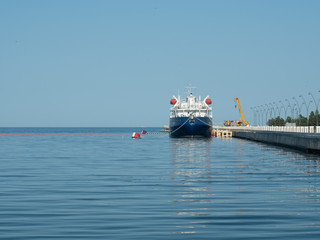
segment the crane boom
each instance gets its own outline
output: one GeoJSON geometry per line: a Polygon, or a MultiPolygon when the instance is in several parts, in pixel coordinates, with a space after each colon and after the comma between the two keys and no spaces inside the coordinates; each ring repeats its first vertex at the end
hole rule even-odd
{"type": "Polygon", "coordinates": [[[235,98],[236,101],[239,109],[240,115],[241,113],[240,121],[237,122],[238,127],[239,126],[244,125],[249,125],[249,123],[245,121],[245,118],[241,107],[240,102],[238,98],[235,98]]]}

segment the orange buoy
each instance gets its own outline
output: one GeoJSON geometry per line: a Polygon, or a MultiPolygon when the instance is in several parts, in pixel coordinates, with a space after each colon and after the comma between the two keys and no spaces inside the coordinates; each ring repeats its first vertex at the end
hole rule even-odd
{"type": "Polygon", "coordinates": [[[171,98],[170,104],[174,105],[178,102],[177,101],[174,97],[172,100],[171,98]]]}
{"type": "Polygon", "coordinates": [[[204,101],[207,102],[205,103],[209,105],[213,103],[212,102],[210,98],[208,98],[204,101]]]}

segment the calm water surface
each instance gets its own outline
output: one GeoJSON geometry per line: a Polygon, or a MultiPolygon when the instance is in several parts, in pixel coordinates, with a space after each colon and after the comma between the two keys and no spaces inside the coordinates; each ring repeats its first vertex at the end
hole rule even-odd
{"type": "MultiPolygon", "coordinates": [[[[320,160],[319,156],[300,153],[289,150],[238,139],[171,139],[166,135],[147,135],[141,139],[133,140],[130,135],[61,135],[7,136],[1,135],[0,140],[0,239],[292,239],[320,239],[320,160]]],[[[136,128],[0,128],[0,132],[130,132],[141,130],[136,128]]],[[[159,131],[159,129],[146,129],[150,131],[159,131]]]]}

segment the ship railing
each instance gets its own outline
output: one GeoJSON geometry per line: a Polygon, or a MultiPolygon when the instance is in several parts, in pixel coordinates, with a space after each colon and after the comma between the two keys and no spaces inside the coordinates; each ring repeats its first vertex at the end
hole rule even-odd
{"type": "Polygon", "coordinates": [[[201,113],[210,114],[211,112],[211,110],[209,109],[171,109],[171,111],[169,111],[173,114],[184,113],[201,113]]]}
{"type": "Polygon", "coordinates": [[[320,126],[237,126],[233,127],[214,127],[214,128],[236,130],[241,130],[260,131],[264,131],[283,132],[304,133],[315,133],[320,134],[320,126]]]}
{"type": "Polygon", "coordinates": [[[173,117],[187,117],[191,115],[191,114],[196,117],[202,117],[211,116],[211,111],[209,110],[171,110],[170,112],[170,116],[173,117]]]}

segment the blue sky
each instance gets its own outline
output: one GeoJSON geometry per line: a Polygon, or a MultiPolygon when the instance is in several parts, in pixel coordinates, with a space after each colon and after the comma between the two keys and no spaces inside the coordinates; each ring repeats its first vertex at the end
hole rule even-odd
{"type": "Polygon", "coordinates": [[[1,0],[0,5],[0,126],[5,127],[81,127],[162,126],[168,124],[171,95],[183,94],[186,86],[190,84],[196,87],[195,94],[203,96],[210,95],[213,101],[214,122],[221,122],[227,119],[239,119],[238,110],[234,108],[234,98],[239,97],[248,121],[253,121],[253,114],[250,107],[297,97],[302,94],[308,100],[308,92],[312,92],[316,98],[320,99],[320,1],[271,0],[259,1],[203,1],[171,0],[125,1],[117,0],[113,1],[81,0],[30,1],[1,0]]]}

